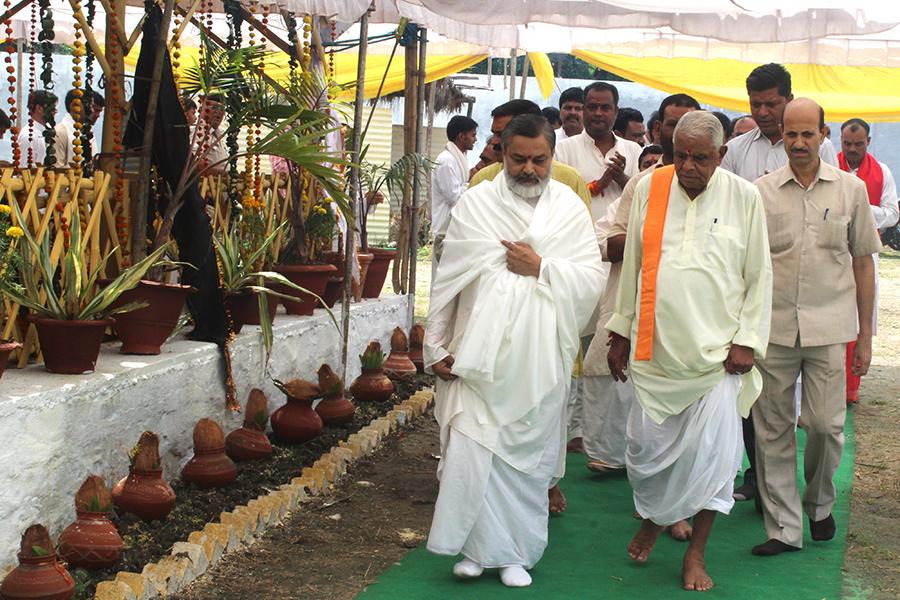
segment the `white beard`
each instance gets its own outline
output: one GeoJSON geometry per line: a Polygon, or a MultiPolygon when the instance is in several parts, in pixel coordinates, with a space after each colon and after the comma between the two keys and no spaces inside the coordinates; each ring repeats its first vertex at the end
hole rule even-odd
{"type": "Polygon", "coordinates": [[[504,174],[507,187],[517,197],[524,200],[532,200],[540,197],[546,189],[551,178],[550,172],[545,178],[541,178],[537,184],[531,185],[527,185],[519,183],[504,170],[504,174]]]}

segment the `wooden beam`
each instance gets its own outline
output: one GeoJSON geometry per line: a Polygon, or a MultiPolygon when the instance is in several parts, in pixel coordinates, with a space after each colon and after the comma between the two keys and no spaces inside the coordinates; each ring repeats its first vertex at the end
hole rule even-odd
{"type": "Polygon", "coordinates": [[[133,30],[127,41],[127,47],[125,51],[126,56],[129,53],[136,43],[138,38],[142,31],[143,24],[145,23],[147,16],[146,12],[133,30]]]}
{"type": "Polygon", "coordinates": [[[193,0],[190,8],[185,11],[176,5],[176,11],[182,15],[183,19],[176,30],[174,31],[169,43],[170,50],[173,41],[179,40],[194,14],[199,7],[202,0],[193,0]]]}
{"type": "MultiPolygon", "coordinates": [[[[117,10],[113,11],[109,2],[109,0],[99,0],[104,12],[108,15],[114,12],[118,14],[121,13],[122,17],[118,21],[118,27],[113,28],[113,33],[117,36],[120,47],[125,48],[127,47],[128,40],[124,30],[124,14],[125,2],[121,1],[117,6],[117,10]]],[[[110,32],[109,24],[110,25],[108,18],[107,21],[107,37],[110,32]]]]}
{"type": "Polygon", "coordinates": [[[14,5],[7,11],[0,16],[0,23],[7,20],[14,16],[26,7],[30,5],[33,0],[22,0],[14,5]]]}
{"type": "Polygon", "coordinates": [[[253,14],[248,11],[245,7],[241,6],[241,14],[243,19],[252,27],[261,33],[264,37],[270,41],[281,50],[294,58],[298,58],[293,47],[290,43],[283,40],[269,28],[258,20],[253,14]]]}

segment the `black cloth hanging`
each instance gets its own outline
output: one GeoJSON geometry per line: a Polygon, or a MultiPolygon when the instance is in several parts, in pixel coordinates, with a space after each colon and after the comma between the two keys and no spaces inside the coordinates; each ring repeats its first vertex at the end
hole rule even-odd
{"type": "MultiPolygon", "coordinates": [[[[226,316],[219,284],[218,269],[213,246],[210,220],[205,210],[205,204],[196,182],[186,190],[183,203],[173,222],[172,235],[178,245],[180,260],[189,263],[196,268],[184,267],[181,283],[194,286],[198,291],[188,297],[187,305],[196,326],[189,336],[196,340],[223,343],[226,335],[226,316]]],[[[171,190],[175,190],[190,156],[190,132],[175,84],[168,52],[163,52],[164,63],[160,85],[152,146],[152,162],[161,178],[167,182],[171,190]]],[[[157,44],[166,42],[165,38],[160,39],[162,12],[155,3],[149,2],[147,6],[147,17],[143,26],[143,37],[139,56],[135,69],[132,109],[124,134],[124,146],[130,150],[139,149],[143,144],[144,126],[157,44]]],[[[148,205],[148,223],[152,223],[157,211],[164,215],[165,208],[152,198],[148,205]]]]}

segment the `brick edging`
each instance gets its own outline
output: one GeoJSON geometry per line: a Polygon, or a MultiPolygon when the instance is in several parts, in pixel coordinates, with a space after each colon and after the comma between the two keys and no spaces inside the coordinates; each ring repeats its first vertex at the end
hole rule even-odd
{"type": "Polygon", "coordinates": [[[208,523],[203,529],[192,532],[185,541],[175,543],[171,553],[157,562],[145,565],[141,573],[119,571],[114,580],[99,582],[93,600],[149,600],[178,592],[203,574],[226,554],[242,546],[252,544],[267,528],[281,523],[290,512],[298,510],[302,502],[328,489],[347,473],[347,467],[363,456],[371,454],[385,438],[402,426],[423,415],[433,400],[433,391],[429,389],[417,392],[393,408],[385,416],[374,419],[367,425],[320,456],[311,467],[303,468],[301,476],[293,478],[290,483],[235,508],[229,512],[222,512],[218,522],[208,523]]]}

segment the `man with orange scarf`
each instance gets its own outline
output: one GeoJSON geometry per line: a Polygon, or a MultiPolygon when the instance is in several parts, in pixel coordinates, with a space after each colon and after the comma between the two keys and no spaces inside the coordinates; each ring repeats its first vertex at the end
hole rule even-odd
{"type": "MultiPolygon", "coordinates": [[[[839,167],[844,171],[856,175],[865,182],[872,215],[879,230],[891,227],[897,223],[900,213],[895,182],[892,174],[887,165],[876,160],[874,156],[867,151],[871,141],[869,124],[861,119],[855,118],[847,121],[841,126],[841,140],[842,152],[838,155],[839,167]]],[[[848,405],[858,402],[858,394],[861,377],[852,374],[850,368],[855,342],[850,342],[847,347],[847,372],[846,401],[848,405]]],[[[876,268],[875,308],[874,315],[877,323],[878,286],[877,281],[877,254],[875,254],[876,268]]],[[[876,323],[873,322],[873,335],[876,331],[876,323]]]]}

